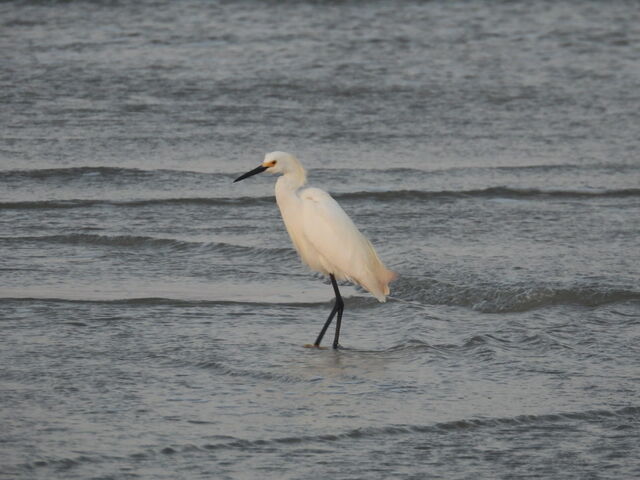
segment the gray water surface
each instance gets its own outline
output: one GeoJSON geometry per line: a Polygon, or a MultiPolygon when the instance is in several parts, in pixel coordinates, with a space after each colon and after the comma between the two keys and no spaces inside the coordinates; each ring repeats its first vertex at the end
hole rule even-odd
{"type": "Polygon", "coordinates": [[[630,479],[640,477],[640,101],[640,11],[635,2],[204,2],[0,2],[0,327],[0,478],[15,479],[218,479],[559,478],[630,479]],[[273,197],[274,178],[264,174],[233,185],[233,178],[254,167],[272,150],[293,151],[309,170],[310,183],[331,192],[399,276],[385,305],[355,286],[341,285],[346,304],[339,351],[308,349],[332,307],[331,285],[301,265],[288,239],[273,197]]]}

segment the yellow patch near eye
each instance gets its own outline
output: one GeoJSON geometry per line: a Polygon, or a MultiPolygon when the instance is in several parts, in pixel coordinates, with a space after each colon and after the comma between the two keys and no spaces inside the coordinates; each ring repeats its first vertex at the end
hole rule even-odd
{"type": "Polygon", "coordinates": [[[273,167],[276,163],[276,161],[270,161],[272,162],[267,162],[263,163],[263,166],[268,167],[266,168],[273,167]]]}

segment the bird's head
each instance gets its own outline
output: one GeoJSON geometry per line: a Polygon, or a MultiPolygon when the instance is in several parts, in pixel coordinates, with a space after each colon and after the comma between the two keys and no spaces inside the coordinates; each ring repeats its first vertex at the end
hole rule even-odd
{"type": "Polygon", "coordinates": [[[290,175],[298,179],[303,183],[306,181],[306,172],[296,157],[291,154],[285,152],[275,151],[266,154],[263,162],[256,168],[242,175],[233,181],[236,182],[265,171],[272,174],[290,175]]]}

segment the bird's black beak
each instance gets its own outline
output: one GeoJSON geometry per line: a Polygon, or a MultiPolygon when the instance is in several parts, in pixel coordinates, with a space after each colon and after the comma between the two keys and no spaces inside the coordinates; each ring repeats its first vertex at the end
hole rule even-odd
{"type": "Polygon", "coordinates": [[[235,179],[233,183],[234,183],[252,176],[261,173],[267,169],[269,167],[266,167],[261,165],[256,168],[246,173],[235,179]]]}

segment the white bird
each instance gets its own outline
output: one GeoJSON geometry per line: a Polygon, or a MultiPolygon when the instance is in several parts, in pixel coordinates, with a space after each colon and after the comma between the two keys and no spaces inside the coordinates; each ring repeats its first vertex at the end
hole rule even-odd
{"type": "Polygon", "coordinates": [[[306,187],[306,171],[295,156],[284,152],[272,152],[267,154],[261,165],[233,180],[236,182],[265,171],[282,175],[276,182],[275,195],[284,223],[294,246],[303,262],[316,271],[329,276],[335,293],[335,303],[328,318],[313,345],[306,346],[319,348],[324,335],[337,312],[336,327],[333,348],[337,348],[344,305],[336,280],[349,280],[362,286],[381,302],[385,302],[389,291],[389,283],[398,276],[386,268],[367,239],[358,229],[337,202],[326,192],[318,188],[306,187]]]}

